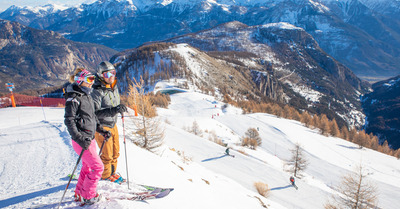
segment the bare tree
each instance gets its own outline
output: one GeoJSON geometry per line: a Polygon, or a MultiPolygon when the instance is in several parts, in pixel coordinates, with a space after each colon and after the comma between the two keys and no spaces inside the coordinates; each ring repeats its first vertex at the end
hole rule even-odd
{"type": "Polygon", "coordinates": [[[346,208],[357,209],[370,209],[377,208],[377,200],[378,202],[377,193],[377,187],[367,180],[367,173],[366,175],[364,169],[361,165],[356,167],[356,171],[345,176],[343,176],[342,181],[339,187],[337,187],[339,194],[338,196],[332,196],[330,200],[324,205],[326,209],[346,208]]]}
{"type": "Polygon", "coordinates": [[[138,83],[135,79],[129,88],[129,93],[128,104],[138,110],[139,116],[134,118],[134,122],[136,126],[136,130],[134,133],[134,143],[139,146],[148,150],[154,152],[156,148],[161,146],[163,143],[165,129],[161,126],[160,120],[155,116],[157,115],[156,110],[151,103],[149,96],[145,95],[144,90],[144,82],[142,78],[138,83]]]}
{"type": "Polygon", "coordinates": [[[262,144],[262,140],[260,136],[259,135],[259,131],[258,133],[257,129],[253,128],[249,128],[246,132],[245,134],[245,138],[247,138],[251,140],[255,140],[257,141],[257,145],[260,146],[262,144]]]}
{"type": "Polygon", "coordinates": [[[196,135],[201,136],[202,134],[202,130],[201,130],[199,125],[198,124],[196,120],[194,120],[192,126],[190,130],[190,132],[196,135]]]}
{"type": "Polygon", "coordinates": [[[255,139],[251,139],[247,137],[243,137],[245,138],[242,138],[242,146],[246,146],[250,148],[251,149],[256,150],[257,146],[257,141],[255,139]]]}
{"type": "Polygon", "coordinates": [[[301,172],[305,170],[308,164],[308,160],[305,158],[304,154],[304,150],[300,144],[298,143],[296,143],[294,148],[290,150],[292,152],[292,156],[288,163],[287,163],[290,167],[289,171],[292,172],[294,177],[301,177],[301,172]]]}

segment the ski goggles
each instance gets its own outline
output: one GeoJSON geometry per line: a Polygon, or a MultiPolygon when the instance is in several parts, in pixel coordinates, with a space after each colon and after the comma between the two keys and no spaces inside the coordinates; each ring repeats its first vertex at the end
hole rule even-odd
{"type": "Polygon", "coordinates": [[[88,84],[93,84],[95,80],[95,76],[93,75],[87,75],[83,77],[75,77],[75,81],[80,85],[83,81],[84,82],[88,84]]]}
{"type": "Polygon", "coordinates": [[[109,78],[116,75],[116,70],[112,70],[102,73],[104,79],[105,78],[109,78]]]}

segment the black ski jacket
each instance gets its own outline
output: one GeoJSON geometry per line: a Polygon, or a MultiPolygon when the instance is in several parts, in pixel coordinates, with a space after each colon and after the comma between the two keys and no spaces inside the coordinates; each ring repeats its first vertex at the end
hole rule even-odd
{"type": "Polygon", "coordinates": [[[116,106],[120,105],[120,97],[117,85],[116,84],[116,78],[112,85],[107,85],[102,81],[97,76],[94,85],[93,83],[93,88],[92,97],[94,101],[96,115],[100,122],[101,126],[106,126],[110,128],[114,127],[117,121],[117,115],[111,109],[116,106]]]}
{"type": "Polygon", "coordinates": [[[69,133],[74,141],[81,145],[86,138],[93,139],[97,128],[99,123],[97,118],[96,118],[93,100],[91,96],[82,91],[80,87],[75,83],[68,85],[66,92],[66,99],[65,109],[64,122],[67,127],[69,133]]]}

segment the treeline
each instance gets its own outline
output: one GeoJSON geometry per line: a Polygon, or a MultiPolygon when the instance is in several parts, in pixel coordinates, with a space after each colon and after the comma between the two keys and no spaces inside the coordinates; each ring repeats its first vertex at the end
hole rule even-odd
{"type": "Polygon", "coordinates": [[[166,108],[167,108],[171,100],[169,94],[163,94],[159,92],[158,91],[155,95],[153,92],[151,92],[145,96],[148,96],[149,98],[149,100],[151,104],[157,107],[166,108]]]}
{"type": "MultiPolygon", "coordinates": [[[[153,92],[149,92],[151,93],[145,94],[143,96],[147,102],[148,101],[149,101],[149,105],[153,107],[154,111],[154,113],[149,113],[149,115],[151,115],[156,116],[157,114],[154,107],[158,107],[167,108],[171,100],[169,94],[163,94],[159,92],[158,91],[155,95],[153,92]]],[[[121,103],[125,104],[131,107],[133,107],[134,99],[132,98],[127,98],[129,97],[125,95],[121,95],[121,103]]],[[[139,108],[137,107],[138,112],[139,114],[143,114],[140,107],[139,108]]]]}
{"type": "Polygon", "coordinates": [[[353,128],[349,130],[347,126],[339,127],[335,119],[329,120],[325,114],[317,115],[318,114],[311,115],[306,111],[301,112],[301,113],[294,108],[287,105],[283,106],[275,103],[269,103],[244,100],[236,101],[232,100],[228,95],[224,95],[224,102],[241,108],[246,113],[262,112],[278,116],[284,118],[298,121],[302,123],[306,126],[313,129],[319,129],[320,133],[326,136],[331,136],[341,138],[359,145],[359,149],[365,147],[396,157],[400,160],[400,149],[394,150],[390,148],[386,140],[383,144],[379,144],[379,139],[371,133],[372,134],[367,134],[364,130],[358,131],[353,128]]]}

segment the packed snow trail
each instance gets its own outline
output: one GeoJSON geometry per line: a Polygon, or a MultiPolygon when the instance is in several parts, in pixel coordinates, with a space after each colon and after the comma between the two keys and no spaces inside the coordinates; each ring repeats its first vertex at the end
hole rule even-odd
{"type": "Polygon", "coordinates": [[[13,118],[14,121],[18,121],[18,125],[13,127],[8,127],[13,123],[9,120],[2,120],[0,123],[0,147],[2,147],[0,166],[0,195],[3,200],[0,200],[1,205],[8,206],[27,198],[32,198],[40,195],[47,194],[60,190],[66,185],[62,182],[60,182],[60,178],[67,175],[74,168],[65,165],[73,165],[78,156],[72,151],[70,143],[70,138],[63,124],[59,122],[45,121],[35,122],[31,121],[31,117],[42,118],[43,116],[42,112],[36,116],[37,111],[32,115],[33,111],[29,111],[30,108],[20,108],[22,112],[27,111],[31,113],[25,114],[14,115],[18,111],[4,112],[1,114],[3,118],[13,118]],[[5,114],[11,113],[11,116],[5,114]],[[58,163],[63,161],[63,164],[58,163]]]}

